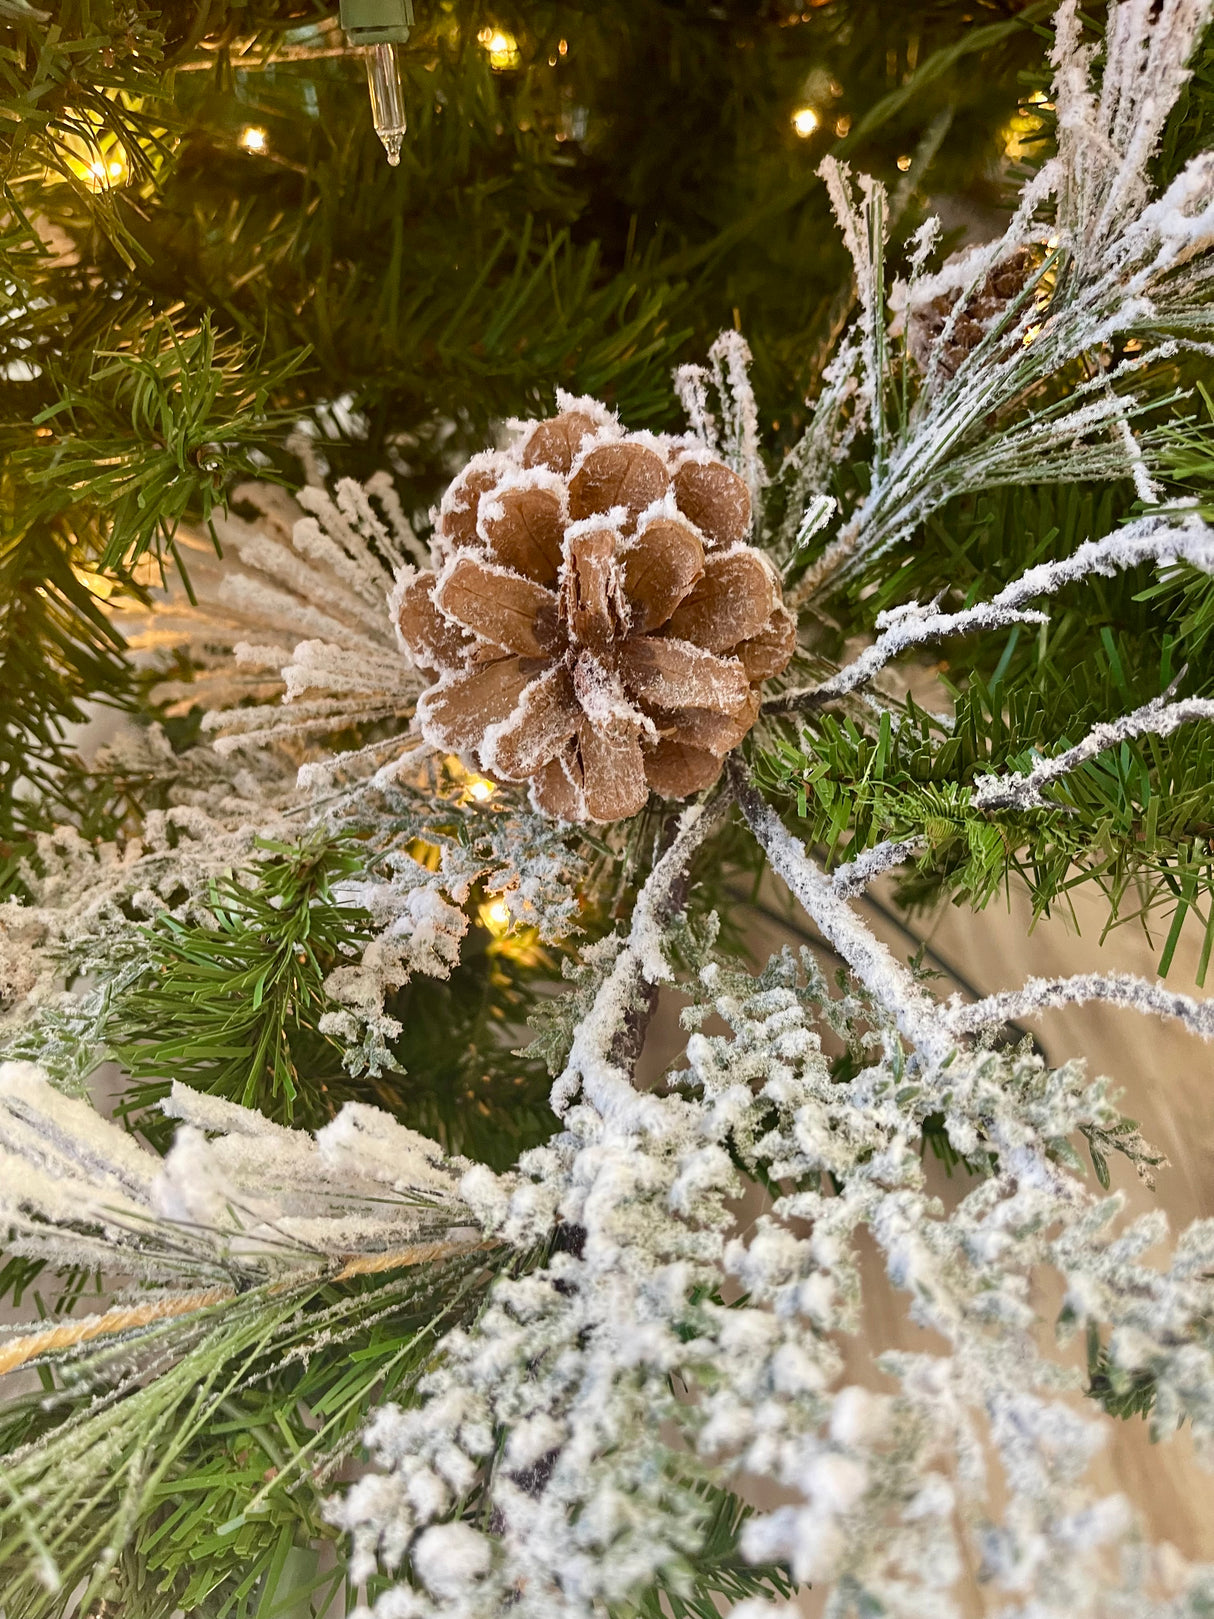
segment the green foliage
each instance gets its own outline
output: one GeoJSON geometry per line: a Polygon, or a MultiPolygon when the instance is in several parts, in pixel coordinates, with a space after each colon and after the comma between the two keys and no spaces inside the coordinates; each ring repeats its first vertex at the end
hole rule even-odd
{"type": "Polygon", "coordinates": [[[1044,914],[1078,882],[1096,882],[1110,902],[1109,925],[1170,906],[1173,918],[1159,969],[1166,972],[1187,914],[1204,929],[1203,958],[1208,962],[1214,875],[1209,806],[1209,748],[1194,729],[1163,741],[1149,737],[1123,744],[1115,755],[1091,760],[1054,789],[1060,808],[1029,812],[974,810],[968,789],[974,778],[996,768],[1028,768],[1036,748],[1051,752],[1079,739],[1086,725],[1059,736],[1049,725],[1039,692],[1030,685],[999,693],[977,677],[956,693],[957,723],[951,734],[912,702],[896,733],[885,715],[873,733],[853,720],[826,715],[794,745],[781,742],[765,764],[773,784],[796,794],[798,815],[833,863],[847,860],[886,838],[923,841],[914,876],[903,880],[899,898],[905,903],[927,903],[943,891],[981,909],[1004,887],[1013,871],[1027,883],[1036,911],[1044,914]]]}
{"type": "Polygon", "coordinates": [[[130,673],[122,657],[124,641],[111,625],[95,594],[73,563],[73,539],[58,522],[41,520],[17,529],[9,484],[0,490],[0,613],[0,854],[12,854],[5,844],[22,843],[49,812],[64,818],[72,809],[62,790],[62,773],[67,761],[65,727],[85,721],[84,703],[102,692],[109,703],[127,705],[133,698],[130,673]]]}
{"type": "Polygon", "coordinates": [[[1125,1420],[1135,1417],[1148,1417],[1154,1405],[1156,1392],[1154,1375],[1147,1369],[1131,1375],[1112,1365],[1094,1325],[1089,1325],[1087,1336],[1088,1397],[1097,1401],[1111,1416],[1125,1420]]]}
{"type": "MultiPolygon", "coordinates": [[[[1028,884],[1037,912],[1046,913],[1078,883],[1096,883],[1108,899],[1110,925],[1136,918],[1149,927],[1162,913],[1167,919],[1159,970],[1166,973],[1184,925],[1201,929],[1201,972],[1204,977],[1214,942],[1214,829],[1208,783],[1214,776],[1214,737],[1207,726],[1186,726],[1168,738],[1141,736],[1087,762],[1049,790],[1055,807],[1032,812],[974,812],[969,787],[982,774],[1030,768],[1035,757],[1061,753],[1097,724],[1139,707],[1175,683],[1182,696],[1214,692],[1214,667],[1205,653],[1214,603],[1206,576],[1184,567],[1155,580],[1146,569],[1110,579],[1089,578],[1052,598],[1048,625],[965,638],[963,662],[950,663],[951,648],[943,645],[931,670],[955,712],[948,725],[910,698],[879,719],[861,711],[816,715],[795,742],[780,740],[759,766],[771,785],[795,797],[798,816],[832,862],[850,859],[885,838],[922,840],[915,872],[900,883],[903,903],[926,903],[943,893],[982,908],[1017,874],[1028,884]]],[[[896,601],[946,594],[959,607],[990,597],[1009,577],[1113,528],[1127,503],[1119,491],[1026,486],[956,501],[926,524],[924,536],[880,580],[855,586],[853,608],[865,620],[896,601]]],[[[828,630],[823,649],[836,654],[840,646],[828,630]]]]}
{"type": "Polygon", "coordinates": [[[189,511],[205,522],[232,477],[260,470],[249,452],[282,439],[294,413],[269,410],[268,398],[280,393],[304,361],[302,352],[283,356],[259,376],[256,356],[234,341],[219,343],[209,316],[195,330],[182,332],[166,317],[145,326],[138,337],[113,350],[82,345],[91,362],[87,375],[78,378],[83,334],[72,333],[73,366],[58,362],[47,368],[55,397],[33,420],[49,442],[13,456],[13,465],[57,510],[76,501],[97,509],[108,532],[101,566],[128,566],[154,545],[171,549],[177,527],[189,511]]]}
{"type": "Polygon", "coordinates": [[[145,931],[145,966],[140,976],[116,998],[103,1029],[108,1046],[131,1075],[121,1110],[153,1141],[171,1140],[171,1123],[150,1110],[167,1092],[172,1078],[300,1127],[317,1127],[337,1110],[328,1098],[330,1084],[340,1087],[341,1047],[317,1028],[327,1004],[322,985],[330,972],[371,937],[370,918],[356,908],[335,902],[334,885],[359,873],[361,865],[355,850],[318,838],[297,846],[260,842],[274,858],[259,866],[249,882],[232,877],[212,883],[206,899],[213,921],[191,925],[166,916],[145,931]]]}
{"type": "Polygon", "coordinates": [[[284,1123],[313,1130],[328,1121],[348,1099],[372,1102],[456,1152],[505,1168],[522,1148],[546,1137],[554,1126],[540,1063],[513,1055],[514,1032],[524,1026],[540,985],[557,971],[550,955],[520,933],[500,942],[479,922],[471,928],[460,966],[447,981],[416,978],[391,997],[388,1011],[401,1025],[388,1069],[377,1075],[350,1073],[342,1043],[319,1029],[322,1017],[336,1008],[324,991],[325,978],[375,937],[370,917],[336,893],[339,883],[363,874],[365,857],[356,843],[318,836],[294,845],[260,841],[267,858],[243,873],[214,883],[206,897],[210,921],[190,924],[168,916],[142,931],[139,971],[114,991],[96,1032],[98,1047],[122,1062],[128,1077],[119,1110],[149,1141],[167,1146],[174,1127],[156,1108],[173,1080],[257,1109],[284,1123]]]}
{"type": "Polygon", "coordinates": [[[611,1608],[611,1619],[717,1619],[723,1603],[733,1605],[748,1597],[790,1597],[796,1589],[784,1565],[747,1563],[738,1549],[742,1528],[753,1511],[732,1492],[703,1482],[693,1487],[703,1500],[707,1516],[700,1546],[684,1563],[669,1570],[634,1603],[611,1608]]]}
{"type": "Polygon", "coordinates": [[[321,1510],[342,1461],[356,1450],[371,1404],[385,1397],[404,1398],[433,1355],[435,1335],[468,1318],[493,1273],[482,1257],[449,1261],[386,1278],[262,1288],[182,1320],[143,1329],[119,1349],[92,1349],[66,1366],[67,1384],[57,1393],[8,1402],[0,1416],[0,1571],[7,1619],[56,1619],[74,1609],[77,1579],[89,1577],[87,1600],[106,1597],[128,1619],[167,1619],[176,1609],[213,1619],[269,1619],[275,1600],[301,1596],[298,1576],[308,1560],[288,1556],[335,1537],[321,1510]],[[130,1373],[132,1349],[158,1374],[147,1380],[130,1373]],[[60,1571],[58,1591],[42,1582],[50,1558],[60,1571]]]}

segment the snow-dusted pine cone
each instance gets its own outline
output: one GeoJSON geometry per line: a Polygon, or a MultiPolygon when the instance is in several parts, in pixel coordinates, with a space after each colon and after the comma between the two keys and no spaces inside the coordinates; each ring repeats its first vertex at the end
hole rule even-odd
{"type": "Polygon", "coordinates": [[[418,724],[428,741],[449,752],[476,756],[484,772],[501,780],[531,780],[534,805],[559,819],[607,823],[636,814],[652,790],[677,799],[707,787],[757,718],[760,682],[784,670],[794,650],[795,626],[770,563],[745,541],[751,505],[744,481],[702,446],[643,433],[629,434],[595,401],[574,400],[557,417],[534,424],[511,449],[476,455],[450,487],[440,507],[432,570],[411,576],[397,592],[400,638],[418,666],[438,676],[417,704],[418,724]]]}
{"type": "Polygon", "coordinates": [[[913,360],[925,372],[935,351],[937,368],[944,379],[951,379],[967,356],[977,348],[992,326],[1021,294],[1042,263],[1041,250],[1022,246],[994,265],[978,288],[971,294],[946,341],[940,343],[944,329],[970,276],[972,249],[953,255],[936,275],[920,284],[908,313],[908,343],[913,360]]]}

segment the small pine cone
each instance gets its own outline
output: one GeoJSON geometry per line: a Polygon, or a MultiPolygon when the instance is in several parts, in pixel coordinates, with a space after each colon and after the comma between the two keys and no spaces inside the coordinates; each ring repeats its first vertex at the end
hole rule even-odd
{"type": "Polygon", "coordinates": [[[942,346],[941,339],[946,324],[956,306],[964,286],[966,253],[948,262],[942,276],[933,278],[934,284],[947,277],[956,283],[932,296],[913,301],[908,313],[908,347],[917,366],[925,372],[937,349],[936,367],[941,377],[951,380],[966,357],[977,348],[994,322],[1015,302],[1041,264],[1041,252],[1023,245],[995,265],[967,301],[942,346]]]}
{"type": "Polygon", "coordinates": [[[399,635],[417,665],[438,677],[420,699],[416,716],[424,737],[440,749],[476,756],[483,770],[501,780],[530,780],[535,807],[561,820],[609,823],[638,813],[652,790],[679,799],[709,786],[758,716],[760,683],[784,670],[795,648],[795,626],[770,563],[743,540],[751,519],[745,482],[702,447],[645,434],[625,434],[600,406],[577,400],[555,418],[534,424],[513,449],[476,455],[448,490],[439,510],[432,569],[414,576],[399,596],[399,635]]]}

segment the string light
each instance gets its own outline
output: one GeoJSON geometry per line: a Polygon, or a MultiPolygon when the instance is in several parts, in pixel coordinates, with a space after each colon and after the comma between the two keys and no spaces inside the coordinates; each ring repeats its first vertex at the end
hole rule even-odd
{"type": "Polygon", "coordinates": [[[792,123],[795,133],[802,138],[807,138],[813,134],[819,126],[820,120],[818,113],[814,108],[807,105],[796,109],[792,116],[792,123]]]}
{"type": "Polygon", "coordinates": [[[478,912],[481,922],[495,939],[500,939],[509,931],[511,924],[510,912],[505,900],[500,897],[478,907],[478,912]]]}
{"type": "Polygon", "coordinates": [[[850,130],[852,123],[852,119],[850,115],[845,114],[836,119],[834,127],[836,136],[841,138],[846,137],[850,130]]]}
{"type": "Polygon", "coordinates": [[[121,183],[126,177],[126,167],[124,163],[114,158],[106,159],[98,158],[91,161],[88,166],[88,173],[92,190],[101,191],[121,183]]]}
{"type": "Polygon", "coordinates": [[[486,802],[492,797],[496,790],[496,784],[482,777],[472,777],[467,786],[467,792],[470,797],[478,802],[486,802]]]}
{"type": "Polygon", "coordinates": [[[241,132],[239,139],[239,144],[243,150],[250,153],[257,154],[265,153],[268,148],[268,137],[266,129],[256,126],[246,126],[241,132]]]}
{"type": "Polygon", "coordinates": [[[912,160],[911,155],[902,155],[897,158],[897,167],[902,173],[908,172],[911,166],[912,160]]]}
{"type": "Polygon", "coordinates": [[[129,177],[126,153],[120,144],[110,136],[104,136],[95,119],[71,112],[68,116],[73,126],[62,140],[67,167],[95,193],[109,190],[124,183],[129,177]]]}
{"type": "Polygon", "coordinates": [[[488,54],[490,65],[495,71],[502,71],[518,67],[521,61],[521,55],[516,37],[499,27],[485,26],[478,32],[478,41],[488,54]]]}
{"type": "Polygon", "coordinates": [[[340,24],[350,46],[360,51],[364,58],[373,124],[383,146],[390,166],[398,167],[407,124],[403,79],[403,50],[414,22],[413,0],[340,0],[340,24]]]}

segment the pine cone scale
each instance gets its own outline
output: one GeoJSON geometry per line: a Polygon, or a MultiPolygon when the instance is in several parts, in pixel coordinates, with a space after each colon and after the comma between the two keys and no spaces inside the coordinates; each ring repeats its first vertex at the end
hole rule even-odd
{"type": "Polygon", "coordinates": [[[489,727],[502,723],[512,715],[524,690],[533,678],[534,670],[522,657],[507,657],[470,671],[449,676],[423,694],[418,703],[418,716],[424,733],[438,745],[457,754],[479,745],[489,727]]]}
{"type": "Polygon", "coordinates": [[[569,483],[569,510],[575,521],[623,507],[629,515],[621,532],[630,533],[640,513],[662,497],[670,482],[661,457],[654,451],[634,443],[621,442],[604,445],[587,453],[569,483]]]}
{"type": "Polygon", "coordinates": [[[563,663],[550,667],[526,686],[513,713],[486,734],[482,754],[486,767],[494,774],[506,780],[526,780],[554,759],[576,733],[581,712],[569,670],[563,663]]]}
{"type": "Polygon", "coordinates": [[[781,673],[788,665],[796,646],[796,620],[782,605],[777,605],[769,623],[762,632],[734,647],[731,654],[742,663],[750,682],[757,683],[781,673]]]}
{"type": "Polygon", "coordinates": [[[704,573],[704,552],[702,544],[694,530],[677,520],[658,518],[645,525],[623,557],[624,588],[631,610],[631,629],[640,633],[655,629],[665,623],[704,573]]]}
{"type": "Polygon", "coordinates": [[[690,459],[682,464],[675,473],[673,483],[679,509],[716,545],[727,546],[743,540],[749,528],[751,512],[749,492],[744,483],[719,462],[690,459]]]}
{"type": "Polygon", "coordinates": [[[495,561],[541,585],[555,588],[561,565],[564,522],[559,499],[547,488],[513,489],[499,496],[488,512],[482,512],[480,529],[495,561]]]}
{"type": "Polygon", "coordinates": [[[673,738],[663,738],[647,757],[647,771],[649,782],[654,790],[667,797],[682,798],[711,786],[718,778],[721,768],[721,758],[712,752],[694,747],[673,738]]]}
{"type": "Polygon", "coordinates": [[[773,582],[761,555],[747,547],[738,547],[727,552],[711,554],[706,561],[702,578],[676,608],[665,628],[664,634],[692,642],[712,652],[725,652],[762,632],[770,620],[776,604],[773,582]]]}
{"type": "Polygon", "coordinates": [[[583,776],[583,789],[587,812],[592,819],[606,823],[627,818],[638,813],[648,798],[649,790],[640,738],[640,728],[619,720],[596,726],[584,714],[578,721],[578,744],[583,776]]]}
{"type": "Polygon", "coordinates": [[[615,537],[609,529],[596,529],[591,532],[567,537],[563,613],[573,643],[587,648],[601,656],[618,636],[621,620],[614,565],[615,537]]]}
{"type": "Polygon", "coordinates": [[[564,476],[568,475],[586,437],[591,436],[597,431],[599,424],[587,413],[575,411],[567,411],[557,417],[539,424],[532,432],[523,451],[522,461],[523,467],[530,468],[542,465],[564,476]]]}
{"type": "Polygon", "coordinates": [[[731,708],[746,698],[749,688],[742,665],[735,660],[724,659],[690,642],[654,636],[630,638],[620,649],[620,670],[627,688],[647,702],[664,709],[713,707],[731,708]]]}
{"type": "Polygon", "coordinates": [[[472,645],[466,634],[443,615],[435,605],[433,595],[436,577],[433,572],[428,571],[417,575],[401,594],[397,622],[401,638],[412,652],[415,661],[420,667],[436,670],[461,664],[472,645]]]}
{"type": "Polygon", "coordinates": [[[514,573],[460,554],[445,569],[434,591],[434,601],[439,610],[475,637],[505,651],[532,657],[542,657],[556,649],[558,609],[552,592],[514,573]]]}

